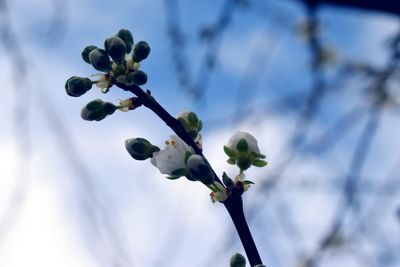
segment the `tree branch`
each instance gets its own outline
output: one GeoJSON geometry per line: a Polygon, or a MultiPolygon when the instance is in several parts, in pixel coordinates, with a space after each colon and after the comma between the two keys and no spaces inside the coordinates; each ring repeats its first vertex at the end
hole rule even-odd
{"type": "Polygon", "coordinates": [[[310,4],[314,4],[318,6],[328,5],[337,6],[345,8],[351,8],[364,10],[377,12],[381,12],[386,13],[391,15],[400,16],[400,0],[294,0],[302,3],[307,5],[310,4]]]}

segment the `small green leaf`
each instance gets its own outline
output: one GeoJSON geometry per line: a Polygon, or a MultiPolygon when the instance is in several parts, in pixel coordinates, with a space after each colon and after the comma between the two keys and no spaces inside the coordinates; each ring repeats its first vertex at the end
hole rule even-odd
{"type": "Polygon", "coordinates": [[[228,163],[232,165],[235,165],[236,163],[237,162],[233,159],[231,158],[227,160],[227,164],[228,163]]]}
{"type": "Polygon", "coordinates": [[[234,185],[234,183],[232,179],[224,172],[222,176],[223,180],[223,184],[224,183],[226,187],[230,187],[234,185]]]}
{"type": "Polygon", "coordinates": [[[259,158],[263,159],[267,157],[263,154],[255,152],[252,152],[252,154],[255,158],[259,158]]]}
{"type": "Polygon", "coordinates": [[[244,185],[255,184],[255,183],[249,180],[246,180],[242,182],[244,185]]]}
{"type": "Polygon", "coordinates": [[[240,139],[236,146],[236,148],[239,150],[237,151],[246,152],[248,149],[248,145],[247,141],[243,138],[241,139],[240,139]]]}
{"type": "Polygon", "coordinates": [[[237,155],[237,153],[228,147],[226,146],[223,147],[223,148],[226,155],[227,155],[231,158],[235,158],[237,155]]]}
{"type": "Polygon", "coordinates": [[[267,165],[267,162],[263,160],[259,159],[255,159],[254,161],[253,159],[252,165],[258,167],[263,167],[267,165]]]}

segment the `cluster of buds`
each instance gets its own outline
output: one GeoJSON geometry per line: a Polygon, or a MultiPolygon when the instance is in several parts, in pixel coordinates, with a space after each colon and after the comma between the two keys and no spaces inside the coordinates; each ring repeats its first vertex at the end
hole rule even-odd
{"type": "Polygon", "coordinates": [[[106,39],[104,43],[104,49],[102,49],[92,45],[86,47],[82,52],[82,56],[83,60],[94,67],[98,71],[106,72],[105,76],[101,74],[98,86],[106,93],[111,86],[113,79],[126,84],[131,85],[131,84],[142,85],[147,82],[147,74],[139,69],[141,61],[147,58],[150,52],[150,48],[146,41],[141,41],[134,45],[132,34],[127,29],[121,29],[116,35],[106,39]]]}
{"type": "MultiPolygon", "coordinates": [[[[134,44],[133,37],[130,31],[125,29],[121,29],[113,36],[106,39],[104,43],[104,49],[91,45],[84,48],[81,55],[83,60],[94,67],[97,70],[103,72],[92,76],[99,78],[93,81],[86,77],[80,77],[74,76],[68,79],[65,84],[65,89],[68,95],[74,97],[80,97],[92,88],[93,84],[100,88],[103,93],[107,93],[115,81],[129,85],[144,85],[147,81],[147,77],[146,73],[140,70],[140,62],[147,58],[150,52],[150,47],[144,40],[134,44]]],[[[98,104],[102,100],[95,100],[87,104],[80,113],[85,120],[96,121],[104,119],[107,115],[111,115],[115,110],[126,111],[134,109],[142,104],[137,98],[132,98],[121,101],[119,105],[114,105],[110,103],[103,105],[98,104]]]]}

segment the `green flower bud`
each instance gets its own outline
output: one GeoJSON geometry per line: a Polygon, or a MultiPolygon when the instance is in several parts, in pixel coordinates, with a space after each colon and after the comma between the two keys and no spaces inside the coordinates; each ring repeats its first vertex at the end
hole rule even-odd
{"type": "Polygon", "coordinates": [[[230,260],[230,267],[245,267],[246,265],[246,261],[245,257],[238,253],[237,253],[233,255],[230,260]]]}
{"type": "Polygon", "coordinates": [[[150,52],[150,48],[147,42],[143,41],[141,41],[137,43],[134,48],[133,51],[132,59],[136,62],[140,62],[148,57],[148,56],[150,52]]]}
{"type": "Polygon", "coordinates": [[[130,54],[129,53],[131,52],[134,41],[133,42],[133,37],[130,31],[126,29],[120,29],[116,35],[116,36],[120,38],[124,41],[126,48],[126,53],[130,54]]]}
{"type": "Polygon", "coordinates": [[[133,83],[137,85],[144,85],[147,81],[147,77],[146,73],[140,70],[135,70],[137,71],[130,72],[127,77],[127,80],[128,84],[132,84],[133,83]]]}
{"type": "Polygon", "coordinates": [[[108,115],[100,110],[91,111],[85,107],[81,110],[81,118],[88,121],[99,121],[104,119],[104,118],[108,115]]]}
{"type": "Polygon", "coordinates": [[[109,115],[113,114],[117,107],[111,103],[102,101],[103,100],[97,99],[90,102],[83,108],[81,112],[81,116],[84,120],[93,121],[99,121],[103,119],[108,115],[109,115]]]}
{"type": "Polygon", "coordinates": [[[128,152],[134,159],[139,160],[145,160],[152,157],[154,152],[158,151],[161,149],[156,146],[152,145],[149,141],[143,138],[133,138],[125,141],[125,147],[128,152]]]}
{"type": "Polygon", "coordinates": [[[75,76],[73,76],[66,81],[65,86],[66,91],[68,95],[74,97],[78,97],[82,95],[88,91],[92,88],[92,81],[88,78],[83,78],[75,76]]]}
{"type": "Polygon", "coordinates": [[[98,47],[92,45],[90,46],[85,47],[81,54],[84,61],[88,63],[89,64],[91,64],[89,60],[89,53],[98,47]]]}
{"type": "Polygon", "coordinates": [[[105,102],[103,105],[102,110],[108,115],[110,115],[114,113],[117,108],[115,105],[109,102],[105,102]]]}
{"type": "Polygon", "coordinates": [[[177,118],[182,124],[185,129],[189,134],[192,138],[194,141],[198,135],[198,134],[202,127],[202,123],[194,112],[188,111],[181,111],[177,116],[177,118]]]}
{"type": "Polygon", "coordinates": [[[211,184],[215,181],[215,176],[209,164],[204,157],[200,155],[194,154],[189,157],[187,161],[187,167],[189,171],[190,176],[193,180],[197,180],[207,185],[211,184]]]}
{"type": "Polygon", "coordinates": [[[100,99],[97,99],[93,100],[86,105],[86,108],[89,110],[97,110],[101,109],[102,105],[103,106],[104,103],[105,102],[100,99]]]}
{"type": "Polygon", "coordinates": [[[121,38],[114,36],[113,37],[107,38],[104,44],[105,50],[107,53],[114,61],[118,63],[122,63],[125,57],[126,49],[125,43],[124,42],[121,38]]]}
{"type": "Polygon", "coordinates": [[[112,63],[109,58],[106,52],[102,49],[96,48],[89,53],[88,58],[89,56],[89,61],[97,71],[107,72],[111,70],[112,63]]]}

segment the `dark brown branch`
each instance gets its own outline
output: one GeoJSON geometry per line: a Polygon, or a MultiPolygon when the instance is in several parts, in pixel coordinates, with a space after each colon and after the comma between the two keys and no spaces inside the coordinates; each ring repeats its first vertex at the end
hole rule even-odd
{"type": "Polygon", "coordinates": [[[396,0],[295,0],[306,4],[312,3],[318,6],[330,5],[335,6],[346,8],[351,8],[370,11],[381,12],[397,16],[400,16],[400,1],[396,0]]]}

